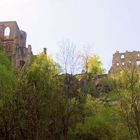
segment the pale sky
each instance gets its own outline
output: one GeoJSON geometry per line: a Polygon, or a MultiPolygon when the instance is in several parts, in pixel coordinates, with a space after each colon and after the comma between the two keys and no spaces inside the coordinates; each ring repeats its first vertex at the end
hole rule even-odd
{"type": "Polygon", "coordinates": [[[117,50],[121,52],[127,51],[140,50],[140,0],[0,0],[0,21],[16,21],[21,29],[27,32],[27,44],[31,44],[33,48],[33,52],[36,54],[42,51],[42,48],[47,47],[48,53],[54,56],[58,52],[59,48],[59,43],[63,40],[68,39],[75,43],[78,46],[84,46],[88,45],[93,46],[93,52],[100,56],[102,62],[105,69],[109,69],[111,65],[113,53],[117,50]]]}

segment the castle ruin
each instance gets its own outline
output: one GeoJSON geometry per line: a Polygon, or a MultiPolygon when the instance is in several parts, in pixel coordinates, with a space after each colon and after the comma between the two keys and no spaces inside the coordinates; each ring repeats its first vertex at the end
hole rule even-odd
{"type": "Polygon", "coordinates": [[[28,47],[26,47],[26,32],[23,31],[19,29],[18,25],[16,21],[9,21],[7,22],[0,22],[0,48],[4,51],[11,61],[12,65],[12,68],[16,69],[17,68],[29,65],[29,64],[31,60],[32,54],[32,50],[31,45],[28,45],[28,47]]]}
{"type": "Polygon", "coordinates": [[[109,74],[115,74],[119,72],[122,68],[128,68],[133,66],[134,68],[134,66],[138,68],[139,70],[140,68],[140,51],[136,51],[130,52],[127,51],[123,53],[119,53],[119,51],[116,51],[115,55],[114,53],[113,55],[112,64],[111,68],[109,72],[109,74]]]}

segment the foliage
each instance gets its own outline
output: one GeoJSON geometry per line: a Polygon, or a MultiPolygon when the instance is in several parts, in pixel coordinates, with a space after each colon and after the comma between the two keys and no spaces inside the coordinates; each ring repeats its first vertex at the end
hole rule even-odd
{"type": "Polygon", "coordinates": [[[99,100],[95,100],[92,96],[87,96],[86,109],[87,107],[88,113],[87,111],[88,116],[85,119],[84,123],[78,123],[75,132],[75,139],[86,140],[110,140],[108,139],[114,140],[118,139],[116,140],[130,139],[128,130],[126,126],[124,125],[122,120],[119,114],[119,108],[120,107],[107,104],[105,104],[99,100]],[[121,133],[120,131],[121,129],[121,133]]]}
{"type": "Polygon", "coordinates": [[[123,116],[124,119],[129,129],[129,130],[131,137],[139,140],[140,138],[140,104],[140,79],[139,74],[135,66],[130,69],[123,69],[121,72],[120,77],[118,81],[118,85],[117,89],[121,104],[121,109],[123,116]]]}
{"type": "Polygon", "coordinates": [[[11,68],[11,64],[9,60],[6,56],[1,50],[0,52],[0,96],[6,95],[7,94],[11,92],[14,87],[16,81],[16,77],[13,73],[11,68]]]}
{"type": "Polygon", "coordinates": [[[100,60],[99,56],[95,55],[88,57],[87,62],[88,63],[84,65],[87,67],[87,71],[88,73],[92,73],[96,75],[99,74],[103,74],[104,70],[102,67],[102,64],[100,60]]]}
{"type": "Polygon", "coordinates": [[[132,71],[122,71],[120,75],[116,79],[108,78],[101,81],[102,85],[110,85],[113,89],[110,93],[105,94],[106,98],[110,98],[110,101],[103,101],[101,94],[96,91],[94,78],[92,75],[100,74],[104,71],[101,67],[101,63],[96,56],[90,58],[88,62],[89,68],[89,73],[85,73],[77,77],[71,74],[60,74],[60,66],[49,56],[42,54],[35,57],[31,65],[22,71],[18,71],[18,75],[15,75],[10,66],[10,62],[3,52],[0,52],[0,139],[7,140],[47,140],[110,140],[139,139],[140,101],[140,79],[136,69],[132,71]],[[67,95],[72,94],[72,97],[67,95]]]}
{"type": "MultiPolygon", "coordinates": [[[[7,131],[9,130],[10,132],[8,122],[9,121],[12,119],[11,116],[11,103],[13,100],[13,94],[12,94],[14,89],[15,89],[17,81],[17,77],[16,76],[12,70],[11,68],[11,64],[9,59],[7,57],[3,52],[4,51],[0,51],[0,138],[3,135],[7,135],[3,130],[5,129],[7,131]]],[[[15,113],[14,115],[16,115],[15,113]]]]}
{"type": "Polygon", "coordinates": [[[57,64],[45,55],[41,55],[37,56],[31,66],[25,72],[20,75],[17,86],[13,92],[11,92],[13,98],[7,102],[5,108],[4,105],[1,112],[2,116],[1,121],[0,132],[0,136],[4,139],[31,139],[42,140],[51,139],[49,140],[58,139],[62,139],[67,140],[69,136],[69,131],[75,126],[77,122],[81,120],[80,113],[81,115],[80,105],[81,107],[79,100],[75,99],[76,98],[69,99],[66,95],[65,91],[63,89],[62,83],[57,79],[58,75],[58,68],[57,64]]]}
{"type": "Polygon", "coordinates": [[[81,75],[80,85],[79,89],[80,87],[80,91],[86,95],[90,94],[91,95],[97,97],[98,97],[98,93],[96,89],[96,84],[94,80],[93,81],[94,77],[93,74],[89,73],[83,73],[85,74],[81,75]]]}

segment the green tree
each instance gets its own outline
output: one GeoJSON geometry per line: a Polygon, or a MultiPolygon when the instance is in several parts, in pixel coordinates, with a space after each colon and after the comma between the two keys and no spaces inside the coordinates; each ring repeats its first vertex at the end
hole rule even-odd
{"type": "Polygon", "coordinates": [[[120,73],[120,77],[118,79],[118,84],[117,91],[119,96],[121,109],[122,114],[125,121],[129,129],[130,134],[132,138],[134,138],[138,140],[140,139],[140,75],[136,66],[132,66],[130,69],[123,69],[120,73]]]}
{"type": "Polygon", "coordinates": [[[126,125],[124,124],[122,118],[121,120],[120,109],[118,105],[116,105],[114,106],[113,104],[105,103],[101,101],[98,99],[94,99],[92,96],[88,95],[87,98],[85,106],[86,113],[87,115],[85,118],[84,122],[77,123],[77,126],[74,132],[75,135],[75,139],[84,140],[117,140],[130,139],[128,130],[126,125]]]}
{"type": "Polygon", "coordinates": [[[3,51],[0,51],[0,137],[4,137],[6,139],[10,130],[9,123],[10,119],[12,119],[12,113],[10,109],[11,105],[11,103],[13,100],[13,92],[17,82],[17,80],[16,76],[13,72],[11,68],[11,64],[10,61],[3,51]]]}
{"type": "Polygon", "coordinates": [[[3,52],[4,51],[0,51],[0,95],[8,93],[12,90],[13,86],[14,86],[15,80],[16,79],[15,76],[12,71],[11,66],[10,60],[8,58],[3,52]]]}
{"type": "Polygon", "coordinates": [[[19,139],[24,140],[24,139],[28,140],[32,139],[33,140],[58,140],[56,139],[66,140],[70,139],[70,133],[72,130],[81,119],[81,110],[82,112],[81,105],[79,99],[73,98],[68,98],[66,91],[65,93],[63,82],[60,81],[59,76],[60,78],[59,71],[59,66],[49,57],[43,54],[41,54],[35,58],[30,67],[21,74],[19,75],[18,80],[17,86],[13,93],[13,99],[8,102],[6,110],[3,110],[4,115],[4,119],[3,119],[1,124],[7,124],[5,125],[1,125],[0,129],[2,138],[7,139],[19,139]]]}
{"type": "Polygon", "coordinates": [[[99,74],[103,74],[104,70],[102,67],[102,64],[100,60],[99,56],[95,55],[88,57],[88,59],[87,59],[85,64],[84,65],[84,66],[87,70],[88,73],[92,73],[96,75],[99,74]]]}

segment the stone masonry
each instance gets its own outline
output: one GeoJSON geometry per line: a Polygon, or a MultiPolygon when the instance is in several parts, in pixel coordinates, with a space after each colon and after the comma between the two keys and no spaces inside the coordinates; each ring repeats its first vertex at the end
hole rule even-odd
{"type": "Polygon", "coordinates": [[[119,51],[116,51],[115,55],[114,53],[113,55],[112,64],[111,68],[109,72],[109,74],[117,74],[115,73],[119,72],[120,69],[124,68],[128,68],[134,66],[135,66],[140,69],[140,51],[136,51],[130,52],[127,51],[123,53],[119,53],[119,51]]]}
{"type": "Polygon", "coordinates": [[[0,22],[0,48],[4,51],[11,61],[12,63],[12,68],[14,69],[25,66],[29,65],[29,64],[31,60],[32,54],[32,50],[31,45],[28,45],[28,49],[26,46],[26,32],[23,31],[19,29],[19,28],[16,21],[8,21],[6,22],[0,22]]]}

